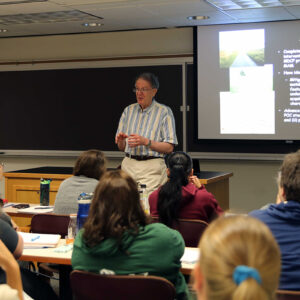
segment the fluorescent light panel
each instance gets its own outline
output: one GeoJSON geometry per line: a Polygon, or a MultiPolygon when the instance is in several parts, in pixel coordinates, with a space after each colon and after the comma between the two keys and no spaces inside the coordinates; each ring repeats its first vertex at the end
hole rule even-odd
{"type": "Polygon", "coordinates": [[[283,7],[289,6],[300,5],[299,0],[205,0],[205,1],[221,10],[243,9],[255,8],[270,7],[276,7],[280,6],[283,7]]]}

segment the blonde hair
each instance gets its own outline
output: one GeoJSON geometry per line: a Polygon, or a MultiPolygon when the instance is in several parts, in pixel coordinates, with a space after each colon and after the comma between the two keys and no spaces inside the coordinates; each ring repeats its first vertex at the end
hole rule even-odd
{"type": "Polygon", "coordinates": [[[235,300],[265,300],[274,298],[279,279],[280,271],[280,253],[279,248],[272,234],[265,224],[258,220],[247,216],[230,216],[228,217],[222,217],[211,223],[203,235],[199,244],[200,252],[199,265],[206,284],[206,299],[211,300],[226,300],[230,299],[235,300]],[[262,281],[260,285],[254,278],[249,278],[245,280],[238,285],[233,281],[233,275],[235,268],[240,265],[244,265],[257,269],[262,281]]]}

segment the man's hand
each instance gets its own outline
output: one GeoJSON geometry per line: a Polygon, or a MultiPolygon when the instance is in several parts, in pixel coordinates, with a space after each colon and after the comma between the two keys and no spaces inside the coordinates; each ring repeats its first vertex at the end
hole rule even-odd
{"type": "Polygon", "coordinates": [[[128,135],[122,132],[120,132],[115,138],[115,143],[117,144],[122,141],[126,141],[125,140],[128,136],[128,135]]]}
{"type": "Polygon", "coordinates": [[[121,132],[117,134],[115,138],[115,143],[117,144],[120,151],[124,151],[125,149],[126,143],[126,139],[128,136],[128,135],[122,132],[121,132]]]}
{"type": "Polygon", "coordinates": [[[149,141],[150,140],[142,136],[135,134],[131,134],[128,138],[128,143],[129,147],[134,148],[141,145],[145,145],[144,146],[148,144],[149,141]]]}

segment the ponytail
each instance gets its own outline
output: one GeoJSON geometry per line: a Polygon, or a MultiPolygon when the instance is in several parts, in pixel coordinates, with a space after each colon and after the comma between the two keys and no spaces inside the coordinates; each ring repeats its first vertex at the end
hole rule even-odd
{"type": "Polygon", "coordinates": [[[192,162],[190,157],[186,153],[182,152],[174,152],[168,157],[167,164],[170,173],[168,182],[165,183],[161,188],[159,192],[157,208],[160,222],[168,226],[171,226],[173,222],[178,220],[182,195],[182,187],[188,184],[188,177],[191,171],[192,167],[192,162]]]}

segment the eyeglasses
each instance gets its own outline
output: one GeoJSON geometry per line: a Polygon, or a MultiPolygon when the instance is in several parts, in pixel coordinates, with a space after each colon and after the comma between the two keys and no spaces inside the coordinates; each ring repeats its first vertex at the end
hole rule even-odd
{"type": "Polygon", "coordinates": [[[143,93],[148,92],[154,88],[140,88],[142,89],[137,88],[133,88],[133,91],[134,93],[141,92],[143,93]]]}

